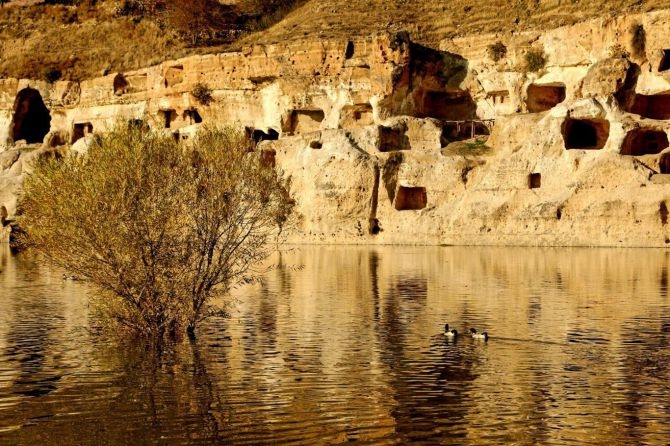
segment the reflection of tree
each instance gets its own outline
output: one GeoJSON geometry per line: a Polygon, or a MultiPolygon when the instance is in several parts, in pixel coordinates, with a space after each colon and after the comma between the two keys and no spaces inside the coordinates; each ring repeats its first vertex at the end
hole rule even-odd
{"type": "MultiPolygon", "coordinates": [[[[661,315],[649,315],[630,322],[622,327],[621,370],[624,394],[617,403],[623,416],[623,425],[627,443],[663,444],[667,442],[667,432],[658,431],[655,435],[655,430],[650,428],[652,425],[667,426],[670,422],[670,406],[657,404],[657,395],[667,395],[670,388],[667,384],[670,380],[670,315],[667,308],[663,308],[661,315]]],[[[661,294],[668,291],[661,286],[661,294]]]]}

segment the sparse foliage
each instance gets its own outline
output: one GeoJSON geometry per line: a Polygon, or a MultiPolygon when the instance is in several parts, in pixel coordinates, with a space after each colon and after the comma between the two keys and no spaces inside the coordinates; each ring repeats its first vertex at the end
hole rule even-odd
{"type": "Polygon", "coordinates": [[[500,41],[493,44],[487,46],[487,51],[490,59],[491,59],[495,62],[499,61],[506,57],[507,51],[507,47],[500,41]]]}
{"type": "Polygon", "coordinates": [[[249,143],[243,136],[230,130],[202,130],[192,142],[192,148],[170,137],[124,128],[97,138],[84,156],[68,156],[64,161],[41,160],[26,181],[20,223],[26,234],[23,240],[75,275],[89,280],[99,290],[95,300],[105,316],[136,333],[155,339],[180,336],[184,331],[193,335],[197,322],[206,316],[210,299],[253,275],[255,266],[273,250],[271,243],[285,225],[293,206],[288,190],[290,185],[275,168],[264,163],[258,154],[249,152],[249,143]]]}
{"type": "Polygon", "coordinates": [[[622,45],[618,44],[614,44],[609,48],[608,53],[610,58],[626,58],[626,59],[630,57],[630,54],[622,45]]]}
{"type": "Polygon", "coordinates": [[[205,105],[209,105],[213,100],[212,91],[210,87],[205,83],[197,83],[192,90],[191,94],[200,104],[205,105]]]}
{"type": "Polygon", "coordinates": [[[546,64],[546,56],[542,48],[531,48],[526,52],[524,56],[525,62],[525,67],[528,72],[536,72],[544,68],[546,64]]]}

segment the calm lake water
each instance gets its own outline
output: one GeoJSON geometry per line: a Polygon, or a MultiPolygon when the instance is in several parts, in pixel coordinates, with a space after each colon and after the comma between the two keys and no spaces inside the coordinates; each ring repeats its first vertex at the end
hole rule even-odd
{"type": "Polygon", "coordinates": [[[229,319],[213,319],[203,326],[196,344],[185,343],[156,354],[136,344],[117,345],[91,333],[86,284],[62,280],[62,272],[43,265],[28,255],[13,256],[0,244],[0,445],[274,444],[441,444],[600,445],[667,444],[670,440],[670,308],[668,293],[670,252],[660,250],[415,247],[299,247],[276,256],[277,267],[260,282],[237,290],[229,319]],[[462,331],[472,326],[490,332],[488,344],[463,336],[454,342],[441,335],[445,321],[462,331]]]}

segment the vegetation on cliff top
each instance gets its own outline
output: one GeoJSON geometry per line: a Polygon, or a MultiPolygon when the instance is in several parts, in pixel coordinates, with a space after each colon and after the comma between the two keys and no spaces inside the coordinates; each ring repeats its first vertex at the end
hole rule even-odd
{"type": "Polygon", "coordinates": [[[76,276],[89,280],[98,291],[93,298],[107,321],[118,322],[121,327],[152,339],[177,338],[186,333],[193,334],[197,323],[208,314],[208,304],[213,297],[225,292],[232,286],[253,276],[254,269],[274,248],[273,240],[280,234],[292,210],[293,202],[289,194],[290,185],[274,167],[257,154],[249,152],[249,141],[238,133],[228,130],[202,130],[189,148],[168,135],[163,136],[137,129],[112,131],[94,140],[86,155],[66,157],[63,161],[53,157],[41,160],[27,179],[21,203],[20,224],[25,231],[21,236],[24,245],[35,248],[76,276]]]}
{"type": "Polygon", "coordinates": [[[272,25],[305,0],[243,0],[234,5],[223,4],[216,0],[49,0],[41,3],[10,7],[15,1],[0,9],[0,77],[12,77],[50,80],[65,79],[79,80],[99,76],[107,72],[132,70],[191,54],[224,51],[240,37],[272,25]]]}
{"type": "Polygon", "coordinates": [[[3,57],[0,61],[0,77],[44,78],[47,72],[53,79],[58,72],[63,79],[80,79],[98,76],[105,72],[132,70],[190,54],[218,52],[255,43],[271,43],[308,38],[349,38],[384,31],[408,31],[415,42],[436,48],[443,38],[482,33],[502,34],[531,29],[547,29],[599,16],[612,16],[628,12],[640,12],[670,7],[670,0],[595,0],[586,2],[573,0],[461,0],[448,2],[433,0],[372,0],[364,2],[352,2],[345,0],[181,0],[50,0],[39,3],[15,0],[7,5],[22,3],[27,6],[0,8],[0,40],[3,57]]]}

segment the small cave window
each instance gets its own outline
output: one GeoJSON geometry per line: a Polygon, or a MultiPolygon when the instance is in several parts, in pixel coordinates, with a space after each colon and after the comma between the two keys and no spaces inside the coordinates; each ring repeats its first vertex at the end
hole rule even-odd
{"type": "Polygon", "coordinates": [[[545,84],[541,85],[537,84],[530,84],[527,90],[527,99],[526,103],[528,111],[531,113],[537,113],[549,110],[565,100],[566,96],[566,88],[564,84],[545,84]]]}
{"type": "Polygon", "coordinates": [[[528,178],[529,186],[530,189],[536,189],[541,187],[541,174],[539,173],[530,173],[528,178]]]}
{"type": "Polygon", "coordinates": [[[163,127],[167,129],[171,128],[172,122],[176,120],[177,118],[177,114],[176,110],[170,109],[166,110],[159,110],[158,114],[163,124],[163,127]]]}
{"type": "Polygon", "coordinates": [[[345,59],[351,59],[354,55],[354,51],[355,49],[353,41],[348,41],[345,50],[345,59]]]}
{"type": "Polygon", "coordinates": [[[628,132],[621,147],[620,154],[625,155],[639,156],[657,154],[670,146],[667,134],[663,131],[651,129],[638,128],[628,132]]]}
{"type": "Polygon", "coordinates": [[[662,56],[658,69],[659,72],[664,72],[670,70],[670,49],[663,49],[662,52],[662,56]]]}
{"type": "Polygon", "coordinates": [[[575,119],[569,118],[562,124],[562,133],[566,149],[598,150],[604,147],[609,137],[609,130],[610,126],[609,121],[602,119],[575,119]]]}
{"type": "Polygon", "coordinates": [[[30,144],[43,142],[50,129],[51,117],[49,112],[38,90],[29,87],[20,91],[15,99],[12,130],[12,137],[13,141],[24,140],[30,144]]]}
{"type": "Polygon", "coordinates": [[[396,194],[395,201],[395,209],[400,211],[405,210],[419,210],[424,209],[427,205],[427,195],[425,187],[408,187],[400,186],[396,194]]]}
{"type": "Polygon", "coordinates": [[[114,77],[113,84],[114,95],[120,96],[127,93],[129,88],[129,84],[123,74],[119,73],[114,77]]]}
{"type": "Polygon", "coordinates": [[[73,127],[73,131],[71,141],[72,145],[78,140],[89,134],[93,133],[93,125],[89,121],[85,123],[75,123],[73,127]]]}

